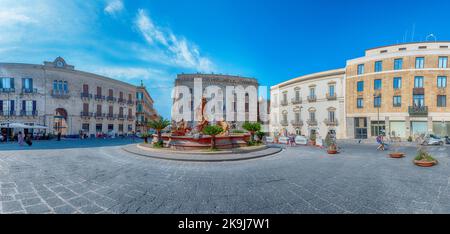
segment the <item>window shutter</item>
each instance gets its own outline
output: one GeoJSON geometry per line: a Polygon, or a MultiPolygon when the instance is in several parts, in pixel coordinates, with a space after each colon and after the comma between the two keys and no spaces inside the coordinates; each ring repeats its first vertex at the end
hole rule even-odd
{"type": "Polygon", "coordinates": [[[11,111],[15,111],[15,101],[14,100],[10,100],[10,105],[11,105],[10,109],[11,111]]]}
{"type": "Polygon", "coordinates": [[[0,100],[0,110],[2,113],[3,109],[3,102],[4,101],[0,100]]]}
{"type": "Polygon", "coordinates": [[[34,100],[32,106],[33,104],[33,111],[36,111],[37,103],[38,102],[34,100]]]}
{"type": "Polygon", "coordinates": [[[10,81],[10,86],[13,90],[14,88],[14,78],[11,78],[10,81]]]}
{"type": "Polygon", "coordinates": [[[29,79],[30,89],[33,89],[33,79],[31,78],[29,79]]]}
{"type": "Polygon", "coordinates": [[[26,102],[24,99],[22,102],[22,110],[25,111],[26,109],[26,102]]]}
{"type": "Polygon", "coordinates": [[[25,83],[25,78],[22,78],[22,88],[25,89],[26,88],[25,83]]]}

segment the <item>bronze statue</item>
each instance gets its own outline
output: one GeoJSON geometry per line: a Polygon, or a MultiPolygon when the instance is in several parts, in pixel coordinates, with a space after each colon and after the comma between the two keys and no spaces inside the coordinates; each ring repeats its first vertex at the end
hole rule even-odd
{"type": "Polygon", "coordinates": [[[219,120],[221,121],[217,121],[217,125],[221,127],[223,131],[222,132],[220,135],[221,136],[225,136],[229,135],[230,125],[228,124],[229,123],[223,120],[219,120]]]}

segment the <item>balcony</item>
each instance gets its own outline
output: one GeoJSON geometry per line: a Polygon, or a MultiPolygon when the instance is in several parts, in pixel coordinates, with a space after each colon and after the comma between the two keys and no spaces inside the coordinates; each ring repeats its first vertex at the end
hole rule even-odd
{"type": "Polygon", "coordinates": [[[37,89],[35,88],[22,88],[22,94],[35,94],[37,93],[37,89]]]}
{"type": "Polygon", "coordinates": [[[282,106],[288,106],[288,101],[286,100],[282,100],[280,104],[282,106]]]}
{"type": "Polygon", "coordinates": [[[428,116],[428,107],[426,106],[410,106],[408,110],[409,111],[409,115],[415,117],[424,117],[428,116]]]}
{"type": "Polygon", "coordinates": [[[336,119],[331,120],[327,119],[324,120],[325,125],[330,126],[338,126],[338,120],[336,119]]]}
{"type": "Polygon", "coordinates": [[[81,111],[80,116],[84,118],[89,118],[93,116],[93,113],[91,112],[82,112],[81,111]]]}
{"type": "Polygon", "coordinates": [[[292,120],[291,123],[292,126],[297,127],[302,127],[304,124],[302,120],[292,120]]]}
{"type": "Polygon", "coordinates": [[[117,115],[115,115],[110,113],[106,115],[107,119],[109,120],[113,120],[117,118],[117,115]]]}
{"type": "Polygon", "coordinates": [[[100,112],[96,112],[94,115],[95,118],[97,119],[101,119],[105,118],[106,114],[100,112]]]}
{"type": "Polygon", "coordinates": [[[58,90],[52,90],[51,95],[54,98],[69,98],[70,96],[68,91],[58,90]]]}
{"type": "Polygon", "coordinates": [[[331,95],[328,93],[327,93],[326,97],[328,101],[337,100],[337,95],[335,93],[331,95]]]}
{"type": "Polygon", "coordinates": [[[287,127],[289,124],[287,120],[281,120],[280,123],[281,126],[283,126],[287,127]]]}
{"type": "Polygon", "coordinates": [[[15,92],[15,88],[0,88],[0,93],[14,93],[15,92]]]}
{"type": "Polygon", "coordinates": [[[313,95],[309,95],[311,96],[308,96],[308,102],[316,102],[317,100],[317,96],[313,95]]]}
{"type": "Polygon", "coordinates": [[[83,92],[82,92],[80,96],[81,96],[82,99],[92,99],[92,94],[87,93],[83,92]]]}
{"type": "Polygon", "coordinates": [[[31,111],[21,110],[20,112],[20,116],[25,117],[23,116],[30,117],[34,117],[38,116],[38,111],[31,111]]]}
{"type": "Polygon", "coordinates": [[[5,117],[9,117],[16,116],[16,112],[14,111],[0,111],[0,116],[5,117]]]}
{"type": "Polygon", "coordinates": [[[111,96],[107,96],[106,99],[108,102],[116,102],[117,99],[116,98],[111,96]]]}
{"type": "Polygon", "coordinates": [[[132,121],[135,119],[133,115],[128,115],[127,118],[127,120],[132,121]]]}
{"type": "Polygon", "coordinates": [[[123,120],[127,117],[125,115],[121,114],[119,114],[117,118],[120,120],[123,120]]]}
{"type": "Polygon", "coordinates": [[[307,124],[310,126],[317,126],[318,124],[317,120],[313,120],[309,119],[311,120],[307,120],[307,124]]]}
{"type": "Polygon", "coordinates": [[[300,97],[298,98],[294,98],[291,100],[292,104],[297,105],[297,104],[301,104],[302,103],[302,99],[300,97]]]}
{"type": "Polygon", "coordinates": [[[135,102],[132,100],[128,100],[127,103],[129,105],[134,105],[135,102]]]}
{"type": "Polygon", "coordinates": [[[123,98],[119,98],[118,101],[119,104],[125,104],[126,102],[127,101],[123,98]]]}
{"type": "Polygon", "coordinates": [[[101,101],[105,100],[105,96],[100,95],[96,95],[94,96],[95,100],[100,101],[101,101]]]}

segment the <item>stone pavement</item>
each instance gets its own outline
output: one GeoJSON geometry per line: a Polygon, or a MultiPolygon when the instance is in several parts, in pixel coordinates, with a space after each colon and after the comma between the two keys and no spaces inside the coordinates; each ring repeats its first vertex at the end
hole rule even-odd
{"type": "Polygon", "coordinates": [[[129,153],[151,158],[178,161],[203,162],[213,162],[236,161],[247,160],[260,158],[275,155],[283,150],[279,147],[272,147],[268,148],[264,147],[252,147],[253,150],[248,150],[248,152],[245,150],[232,150],[236,153],[232,153],[231,151],[220,152],[207,152],[203,151],[199,152],[191,151],[179,152],[171,150],[161,149],[154,149],[136,145],[138,144],[133,144],[122,147],[122,149],[129,153]]]}
{"type": "Polygon", "coordinates": [[[331,156],[322,149],[307,147],[288,148],[281,153],[265,158],[243,161],[204,163],[170,161],[147,158],[125,152],[118,146],[102,145],[100,141],[97,147],[81,148],[67,148],[59,150],[3,150],[0,144],[0,213],[7,213],[450,213],[450,188],[449,147],[429,147],[428,149],[441,163],[434,168],[421,168],[411,164],[415,153],[415,148],[401,148],[407,153],[407,157],[402,159],[389,159],[386,152],[377,152],[373,146],[361,145],[344,145],[342,154],[331,156]]]}

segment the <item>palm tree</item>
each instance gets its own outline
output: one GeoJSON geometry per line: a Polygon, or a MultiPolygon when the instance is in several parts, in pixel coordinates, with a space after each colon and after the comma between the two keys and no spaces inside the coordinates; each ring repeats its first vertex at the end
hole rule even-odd
{"type": "Polygon", "coordinates": [[[166,128],[166,127],[170,125],[170,121],[166,119],[164,119],[161,115],[159,118],[155,120],[151,120],[147,123],[148,127],[155,130],[157,134],[158,141],[159,145],[162,141],[161,135],[161,131],[166,128]]]}
{"type": "Polygon", "coordinates": [[[254,134],[257,132],[261,130],[261,124],[258,122],[246,122],[242,125],[242,129],[243,128],[249,132],[250,132],[251,136],[250,142],[253,142],[254,140],[254,134]]]}
{"type": "Polygon", "coordinates": [[[203,132],[204,134],[212,136],[211,137],[211,150],[214,150],[216,147],[216,135],[217,135],[223,132],[223,130],[220,126],[216,125],[209,125],[205,127],[204,126],[203,132]]]}

